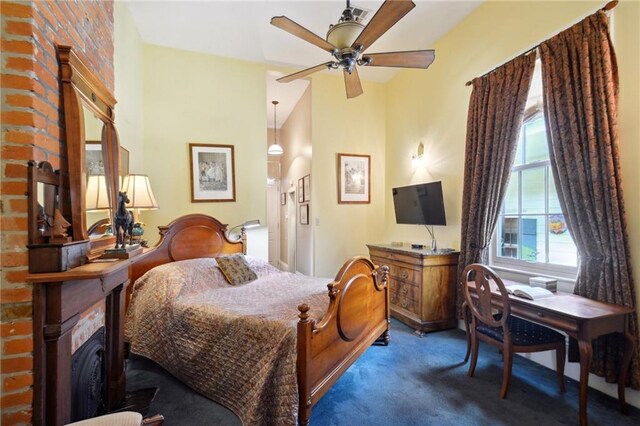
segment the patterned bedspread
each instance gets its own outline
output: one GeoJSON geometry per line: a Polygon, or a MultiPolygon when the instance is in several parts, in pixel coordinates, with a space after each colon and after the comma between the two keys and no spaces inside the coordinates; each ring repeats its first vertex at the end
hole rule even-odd
{"type": "Polygon", "coordinates": [[[248,262],[259,278],[253,282],[237,286],[227,284],[214,259],[198,259],[176,262],[156,267],[139,279],[135,284],[125,327],[125,334],[133,352],[152,359],[193,389],[229,408],[238,415],[245,425],[271,424],[284,425],[296,425],[298,404],[296,365],[296,327],[299,304],[306,303],[311,307],[310,316],[318,320],[328,307],[327,285],[332,279],[307,277],[302,275],[282,272],[262,261],[247,257],[248,262]]]}

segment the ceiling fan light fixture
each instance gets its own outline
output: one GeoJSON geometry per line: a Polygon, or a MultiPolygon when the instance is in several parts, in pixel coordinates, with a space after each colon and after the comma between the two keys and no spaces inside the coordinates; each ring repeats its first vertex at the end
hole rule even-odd
{"type": "Polygon", "coordinates": [[[361,33],[365,25],[355,21],[344,21],[330,27],[326,37],[327,41],[341,50],[347,48],[351,47],[353,43],[361,33]]]}

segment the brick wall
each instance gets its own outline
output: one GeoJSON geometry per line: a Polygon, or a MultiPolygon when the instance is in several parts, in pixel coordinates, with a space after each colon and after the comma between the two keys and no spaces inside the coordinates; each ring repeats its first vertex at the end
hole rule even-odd
{"type": "Polygon", "coordinates": [[[66,168],[62,110],[55,44],[72,45],[78,54],[113,93],[114,86],[113,51],[113,1],[4,1],[0,3],[2,36],[1,41],[1,131],[2,145],[1,166],[2,180],[0,204],[1,222],[1,275],[0,298],[1,363],[0,368],[2,425],[25,424],[31,423],[33,374],[32,307],[32,288],[25,281],[27,270],[27,241],[26,164],[29,159],[50,161],[54,168],[66,168]]]}

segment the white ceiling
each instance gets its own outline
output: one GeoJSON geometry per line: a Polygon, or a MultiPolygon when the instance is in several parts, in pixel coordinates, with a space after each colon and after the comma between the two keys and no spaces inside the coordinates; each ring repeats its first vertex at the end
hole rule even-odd
{"type": "MultiPolygon", "coordinates": [[[[139,0],[126,2],[144,42],[152,44],[275,65],[287,65],[297,69],[303,69],[331,60],[330,54],[321,49],[270,25],[270,17],[284,15],[324,38],[330,25],[337,22],[345,5],[345,1],[323,0],[275,1],[271,0],[253,1],[188,1],[139,0]]],[[[408,50],[430,49],[435,41],[451,29],[478,6],[484,0],[464,1],[451,0],[445,1],[414,0],[417,6],[369,48],[368,53],[408,50]]],[[[291,110],[304,90],[299,88],[290,90],[267,89],[279,96],[278,116],[286,120],[285,109],[291,110]],[[288,98],[290,92],[298,98],[288,98]]],[[[396,73],[398,69],[359,67],[359,75],[364,80],[386,82],[396,73]]],[[[353,5],[371,10],[370,18],[384,1],[367,1],[355,0],[353,5]]],[[[268,115],[273,115],[272,98],[270,94],[267,105],[268,115]]],[[[268,77],[271,85],[286,86],[293,83],[281,84],[268,77]]]]}

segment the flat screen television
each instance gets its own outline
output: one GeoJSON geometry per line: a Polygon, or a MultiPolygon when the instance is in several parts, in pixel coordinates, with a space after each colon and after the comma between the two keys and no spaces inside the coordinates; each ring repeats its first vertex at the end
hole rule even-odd
{"type": "Polygon", "coordinates": [[[441,181],[433,182],[395,188],[392,189],[396,219],[397,224],[438,225],[446,225],[445,213],[441,181]]]}

